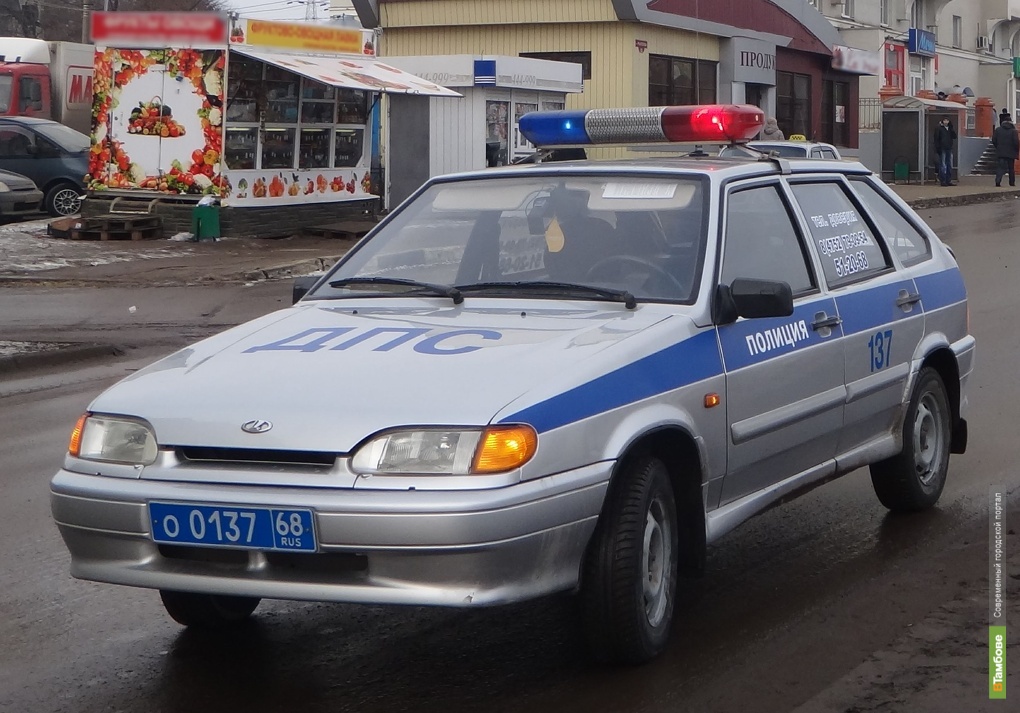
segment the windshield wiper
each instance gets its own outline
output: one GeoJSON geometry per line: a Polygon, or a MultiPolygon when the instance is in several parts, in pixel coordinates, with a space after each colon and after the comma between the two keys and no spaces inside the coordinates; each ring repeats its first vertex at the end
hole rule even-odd
{"type": "Polygon", "coordinates": [[[511,293],[521,291],[548,292],[590,296],[623,303],[627,309],[635,309],[637,304],[635,297],[629,291],[572,283],[552,281],[519,281],[515,282],[483,282],[466,285],[459,285],[454,288],[462,292],[487,291],[503,291],[511,293]]]}
{"type": "Polygon", "coordinates": [[[422,293],[451,298],[454,304],[459,305],[464,301],[460,290],[454,287],[401,278],[383,277],[351,277],[332,281],[328,283],[331,288],[339,288],[356,285],[387,285],[404,286],[414,288],[403,294],[422,293]]]}

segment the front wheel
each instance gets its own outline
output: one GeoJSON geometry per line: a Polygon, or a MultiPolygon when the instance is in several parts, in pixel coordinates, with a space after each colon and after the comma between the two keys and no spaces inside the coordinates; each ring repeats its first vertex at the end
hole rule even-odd
{"type": "Polygon", "coordinates": [[[673,491],[667,467],[655,457],[642,457],[625,466],[618,475],[619,485],[602,515],[587,556],[582,577],[582,595],[586,631],[592,652],[599,660],[635,664],[650,660],[662,652],[666,646],[673,617],[678,572],[678,523],[673,491]]]}
{"type": "Polygon", "coordinates": [[[45,197],[44,204],[46,212],[55,217],[63,217],[78,213],[81,208],[83,190],[68,183],[63,183],[55,186],[48,191],[45,197]]]}
{"type": "Polygon", "coordinates": [[[185,626],[212,629],[235,625],[247,619],[260,603],[260,598],[192,593],[160,590],[160,596],[167,613],[177,622],[185,626]]]}
{"type": "Polygon", "coordinates": [[[944,487],[947,475],[952,433],[950,406],[943,381],[935,369],[926,366],[919,374],[909,404],[903,427],[903,448],[900,454],[871,466],[871,477],[876,494],[883,505],[892,511],[907,512],[926,510],[936,504],[944,487]]]}

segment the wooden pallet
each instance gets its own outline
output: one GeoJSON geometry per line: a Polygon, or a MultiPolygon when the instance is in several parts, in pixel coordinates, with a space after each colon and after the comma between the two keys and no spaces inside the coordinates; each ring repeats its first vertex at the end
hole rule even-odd
{"type": "Polygon", "coordinates": [[[138,214],[134,215],[114,214],[81,219],[77,220],[69,232],[69,238],[76,240],[133,240],[158,239],[163,237],[162,222],[161,217],[138,214]]]}
{"type": "Polygon", "coordinates": [[[304,230],[305,234],[315,237],[321,237],[335,239],[341,239],[354,240],[362,237],[375,227],[376,223],[371,221],[349,221],[333,224],[309,227],[304,230]]]}

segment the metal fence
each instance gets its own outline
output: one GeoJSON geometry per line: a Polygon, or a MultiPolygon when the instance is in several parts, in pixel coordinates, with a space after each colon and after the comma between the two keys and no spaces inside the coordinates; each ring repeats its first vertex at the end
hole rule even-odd
{"type": "Polygon", "coordinates": [[[880,98],[876,97],[870,98],[861,98],[859,101],[859,131],[880,131],[882,127],[882,103],[880,98]]]}

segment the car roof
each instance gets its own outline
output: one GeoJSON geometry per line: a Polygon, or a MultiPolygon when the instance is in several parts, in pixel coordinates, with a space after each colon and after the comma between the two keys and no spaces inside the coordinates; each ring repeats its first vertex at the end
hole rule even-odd
{"type": "Polygon", "coordinates": [[[5,116],[0,117],[0,121],[13,123],[36,124],[57,124],[61,123],[49,119],[38,117],[16,116],[5,116]]]}
{"type": "Polygon", "coordinates": [[[433,181],[515,176],[524,175],[528,172],[552,175],[568,173],[593,173],[597,174],[616,173],[651,173],[700,175],[719,181],[737,178],[772,175],[778,175],[784,172],[803,174],[835,173],[869,175],[874,172],[857,162],[823,159],[793,158],[774,159],[767,157],[729,157],[709,156],[696,158],[687,156],[671,157],[550,162],[535,164],[518,164],[437,176],[433,181]]]}
{"type": "Polygon", "coordinates": [[[807,149],[817,147],[828,148],[839,151],[834,145],[828,143],[811,141],[783,140],[752,140],[747,143],[751,146],[792,146],[803,147],[807,149]]]}

